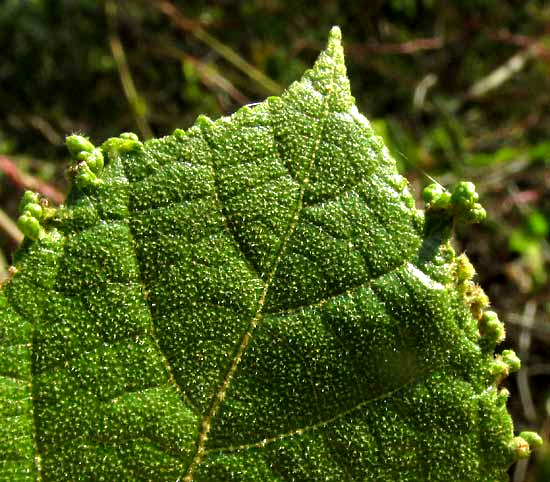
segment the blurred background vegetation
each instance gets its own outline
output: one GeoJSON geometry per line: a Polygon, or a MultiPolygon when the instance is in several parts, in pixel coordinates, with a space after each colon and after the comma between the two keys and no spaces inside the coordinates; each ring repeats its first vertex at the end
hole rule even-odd
{"type": "MultiPolygon", "coordinates": [[[[143,138],[166,135],[177,127],[188,128],[200,112],[213,117],[231,113],[240,106],[279,93],[309,67],[325,44],[329,28],[337,23],[342,29],[353,92],[359,107],[386,141],[417,195],[432,177],[446,186],[464,178],[475,182],[490,216],[483,224],[457,231],[456,248],[466,251],[479,271],[478,279],[508,328],[507,346],[518,351],[525,367],[506,382],[513,394],[510,406],[518,429],[535,428],[549,441],[550,415],[550,3],[542,0],[410,0],[318,1],[248,0],[232,1],[106,0],[1,0],[0,15],[0,266],[3,277],[21,237],[14,222],[23,190],[37,190],[56,204],[61,203],[69,187],[65,174],[69,161],[63,138],[73,132],[85,133],[96,144],[123,131],[135,131],[143,138]]],[[[548,443],[533,459],[510,468],[512,481],[550,481],[550,447],[548,443]]]]}

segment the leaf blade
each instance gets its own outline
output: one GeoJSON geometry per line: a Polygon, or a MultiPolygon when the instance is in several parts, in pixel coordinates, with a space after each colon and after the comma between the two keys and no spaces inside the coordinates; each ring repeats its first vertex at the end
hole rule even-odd
{"type": "MultiPolygon", "coordinates": [[[[388,153],[354,105],[346,75],[339,30],[332,29],[327,49],[309,72],[281,96],[214,122],[202,117],[189,131],[140,144],[129,134],[107,141],[102,148],[108,162],[99,180],[92,169],[47,226],[46,235],[24,246],[15,262],[20,272],[4,288],[9,306],[16,306],[25,322],[13,321],[27,346],[15,359],[29,358],[26,413],[36,425],[23,425],[26,435],[25,466],[6,466],[9,473],[31,465],[30,479],[55,480],[101,477],[113,480],[355,480],[506,480],[506,467],[514,459],[513,431],[497,381],[506,365],[480,346],[469,279],[455,280],[458,259],[447,244],[449,214],[443,211],[439,224],[420,213],[388,153]]],[[[11,399],[3,396],[0,408],[11,399]]]]}

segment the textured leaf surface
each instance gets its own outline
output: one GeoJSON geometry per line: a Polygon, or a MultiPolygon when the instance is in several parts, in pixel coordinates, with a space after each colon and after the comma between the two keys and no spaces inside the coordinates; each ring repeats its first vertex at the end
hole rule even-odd
{"type": "MultiPolygon", "coordinates": [[[[230,481],[454,480],[489,481],[506,480],[506,467],[516,458],[522,439],[516,438],[498,384],[514,363],[493,356],[494,343],[480,341],[478,323],[484,303],[447,242],[452,218],[444,208],[425,215],[417,209],[388,152],[355,107],[346,76],[339,32],[336,28],[314,68],[282,95],[214,122],[200,117],[193,128],[141,145],[129,136],[104,143],[105,168],[97,180],[100,163],[79,164],[76,185],[64,206],[33,224],[30,207],[22,224],[29,223],[28,237],[15,260],[16,273],[3,289],[0,343],[0,480],[163,480],[230,481]]],[[[68,145],[74,155],[92,146],[68,145]]]]}

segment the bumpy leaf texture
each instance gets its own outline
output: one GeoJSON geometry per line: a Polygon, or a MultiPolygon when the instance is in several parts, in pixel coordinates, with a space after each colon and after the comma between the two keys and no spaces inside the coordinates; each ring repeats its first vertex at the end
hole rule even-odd
{"type": "Polygon", "coordinates": [[[455,255],[448,242],[454,211],[437,203],[425,213],[417,209],[386,148],[354,105],[346,75],[339,31],[336,27],[313,69],[281,95],[216,121],[201,117],[191,129],[142,144],[130,133],[108,141],[96,150],[85,138],[70,137],[67,145],[79,163],[74,167],[75,185],[65,205],[53,210],[31,193],[26,194],[20,225],[27,235],[1,294],[0,371],[0,480],[211,481],[329,481],[358,480],[407,481],[507,481],[506,467],[530,450],[525,438],[516,437],[505,406],[507,393],[497,385],[518,362],[510,352],[494,357],[501,326],[492,313],[485,314],[485,296],[471,281],[473,271],[465,258],[455,255]]]}

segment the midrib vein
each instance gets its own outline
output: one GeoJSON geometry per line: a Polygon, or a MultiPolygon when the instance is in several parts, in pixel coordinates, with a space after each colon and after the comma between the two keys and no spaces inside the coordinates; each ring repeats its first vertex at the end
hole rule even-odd
{"type": "Polygon", "coordinates": [[[207,412],[200,423],[200,430],[197,441],[197,448],[184,476],[184,482],[193,482],[194,472],[201,463],[206,451],[206,444],[211,427],[211,421],[218,413],[229,389],[231,382],[244,355],[252,339],[254,332],[263,316],[263,310],[269,289],[275,276],[280,262],[286,250],[289,241],[298,223],[303,206],[305,192],[310,180],[309,176],[317,155],[322,138],[325,120],[328,114],[328,105],[332,93],[336,72],[334,72],[324,102],[322,115],[319,120],[319,133],[312,151],[311,157],[302,182],[296,206],[293,212],[289,226],[275,256],[272,268],[269,272],[259,299],[256,311],[240,341],[235,354],[213,399],[207,412]]]}

